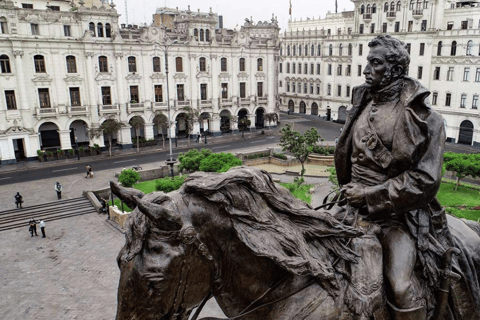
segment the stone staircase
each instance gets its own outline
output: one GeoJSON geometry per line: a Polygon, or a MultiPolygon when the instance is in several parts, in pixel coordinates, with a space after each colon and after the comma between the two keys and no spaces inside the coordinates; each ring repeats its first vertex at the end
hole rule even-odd
{"type": "Polygon", "coordinates": [[[86,197],[81,197],[77,198],[63,200],[15,209],[0,211],[0,231],[4,231],[17,228],[23,228],[28,229],[28,223],[31,218],[35,218],[36,221],[44,220],[45,222],[77,216],[96,212],[95,208],[86,197]]]}

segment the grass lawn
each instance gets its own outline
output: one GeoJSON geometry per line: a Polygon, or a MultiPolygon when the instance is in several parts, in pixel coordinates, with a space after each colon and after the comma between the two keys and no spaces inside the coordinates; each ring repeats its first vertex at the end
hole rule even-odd
{"type": "Polygon", "coordinates": [[[480,191],[475,189],[469,188],[467,186],[463,185],[458,186],[458,190],[454,191],[455,183],[443,182],[440,187],[437,197],[442,206],[446,207],[446,212],[458,217],[476,221],[480,221],[480,210],[473,210],[474,206],[480,205],[480,191]],[[458,208],[463,207],[465,208],[458,208]]]}
{"type": "Polygon", "coordinates": [[[143,192],[146,194],[149,193],[154,192],[156,187],[156,181],[158,180],[147,180],[149,181],[145,181],[137,183],[133,186],[134,188],[143,192]]]}
{"type": "Polygon", "coordinates": [[[306,184],[302,184],[299,189],[295,186],[297,185],[293,183],[281,183],[279,184],[286,188],[291,192],[293,196],[309,204],[311,203],[311,195],[309,192],[310,188],[314,187],[313,186],[313,185],[306,184]]]}

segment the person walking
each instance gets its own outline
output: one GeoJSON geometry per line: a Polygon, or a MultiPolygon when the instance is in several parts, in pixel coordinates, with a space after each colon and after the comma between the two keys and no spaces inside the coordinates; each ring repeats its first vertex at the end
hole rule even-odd
{"type": "Polygon", "coordinates": [[[45,223],[42,219],[39,224],[42,234],[42,238],[45,238],[46,237],[45,232],[45,223]]]}
{"type": "Polygon", "coordinates": [[[61,198],[61,193],[63,188],[62,187],[60,183],[58,182],[56,182],[55,186],[55,190],[57,193],[58,200],[62,199],[61,198]]]}
{"type": "Polygon", "coordinates": [[[15,203],[17,208],[22,208],[23,198],[18,191],[17,194],[13,197],[15,197],[15,203]]]}
{"type": "Polygon", "coordinates": [[[91,165],[87,164],[86,167],[86,176],[85,178],[93,177],[92,169],[91,165]]]}
{"type": "Polygon", "coordinates": [[[29,222],[30,227],[29,229],[32,237],[33,237],[33,233],[35,233],[35,236],[38,236],[37,231],[36,224],[37,226],[37,222],[34,218],[30,218],[32,219],[29,222]]]}
{"type": "Polygon", "coordinates": [[[196,142],[197,143],[201,142],[200,141],[200,133],[197,133],[196,142]]]}

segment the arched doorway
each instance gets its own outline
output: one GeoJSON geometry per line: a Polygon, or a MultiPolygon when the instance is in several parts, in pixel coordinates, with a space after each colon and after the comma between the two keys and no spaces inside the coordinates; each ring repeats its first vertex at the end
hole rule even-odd
{"type": "Polygon", "coordinates": [[[474,126],[472,122],[468,120],[464,120],[460,125],[460,129],[458,143],[461,144],[472,145],[473,138],[473,134],[474,126]]]}
{"type": "Polygon", "coordinates": [[[141,141],[141,140],[145,138],[144,128],[145,122],[142,117],[138,116],[134,116],[129,120],[129,124],[131,127],[131,136],[133,144],[136,144],[137,139],[141,141]]]}
{"type": "Polygon", "coordinates": [[[346,121],[346,112],[347,108],[344,106],[340,106],[340,108],[338,110],[338,117],[337,122],[340,123],[345,123],[346,121]]]}
{"type": "Polygon", "coordinates": [[[168,118],[165,114],[161,113],[157,113],[159,114],[156,114],[152,121],[155,127],[154,132],[154,140],[158,140],[162,139],[163,140],[168,137],[168,118]]]}
{"type": "Polygon", "coordinates": [[[69,127],[70,131],[70,137],[71,145],[74,146],[77,141],[78,143],[79,148],[81,146],[88,147],[89,143],[88,128],[88,126],[86,122],[82,120],[76,120],[71,123],[69,127]]]}
{"type": "Polygon", "coordinates": [[[312,102],[311,111],[311,115],[318,115],[318,104],[314,102],[313,104],[312,102]]]}
{"type": "Polygon", "coordinates": [[[264,118],[265,110],[261,107],[257,109],[255,113],[256,114],[255,121],[255,127],[258,129],[264,128],[264,118]]]}
{"type": "Polygon", "coordinates": [[[331,121],[331,110],[330,106],[327,106],[326,115],[326,121],[331,121]]]}
{"type": "Polygon", "coordinates": [[[241,109],[238,113],[238,127],[240,131],[244,131],[249,130],[249,127],[245,124],[241,122],[241,120],[247,118],[248,120],[248,110],[246,109],[241,109]]]}
{"type": "Polygon", "coordinates": [[[49,149],[59,149],[61,148],[60,137],[58,131],[59,130],[58,126],[54,123],[50,122],[47,122],[42,124],[39,128],[41,148],[42,150],[49,149]]]}
{"type": "Polygon", "coordinates": [[[177,115],[176,120],[176,137],[179,138],[186,138],[188,133],[188,123],[186,120],[186,115],[185,113],[181,113],[177,115]]]}
{"type": "MultiPolygon", "coordinates": [[[[110,147],[110,138],[109,134],[108,134],[104,131],[103,136],[104,138],[104,142],[106,147],[110,147]]],[[[111,134],[111,138],[112,146],[115,146],[117,142],[118,134],[118,132],[114,132],[111,134]]],[[[116,121],[113,119],[107,119],[101,124],[111,121],[116,121]]]]}
{"type": "Polygon", "coordinates": [[[300,107],[299,112],[305,114],[306,112],[306,105],[304,101],[301,101],[299,107],[300,107]]]}
{"type": "Polygon", "coordinates": [[[288,108],[289,112],[293,112],[292,113],[294,112],[294,106],[295,108],[294,103],[294,101],[293,100],[289,100],[288,104],[288,108]]]}
{"type": "Polygon", "coordinates": [[[210,133],[210,114],[206,112],[205,112],[201,114],[199,118],[200,132],[201,134],[205,134],[209,135],[210,133]]]}
{"type": "Polygon", "coordinates": [[[231,128],[231,124],[230,119],[231,115],[230,111],[226,110],[224,110],[220,112],[220,131],[223,133],[229,133],[232,131],[231,128]]]}

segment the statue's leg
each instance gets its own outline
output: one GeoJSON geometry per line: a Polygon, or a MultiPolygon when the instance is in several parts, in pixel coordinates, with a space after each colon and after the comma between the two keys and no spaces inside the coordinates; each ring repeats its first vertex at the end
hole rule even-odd
{"type": "Polygon", "coordinates": [[[426,320],[426,309],[422,304],[422,292],[420,284],[414,273],[414,269],[416,261],[417,251],[414,237],[407,231],[399,227],[390,227],[382,231],[381,241],[383,250],[384,266],[384,270],[387,293],[392,319],[405,320],[426,320]]]}

